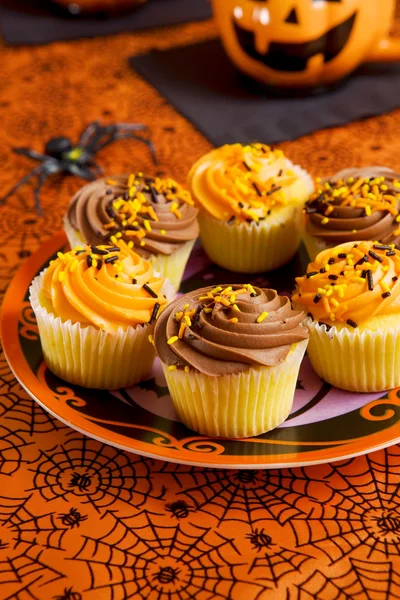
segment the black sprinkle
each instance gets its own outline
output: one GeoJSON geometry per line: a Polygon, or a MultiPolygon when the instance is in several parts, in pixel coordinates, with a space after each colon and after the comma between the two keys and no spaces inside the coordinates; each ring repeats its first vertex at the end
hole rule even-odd
{"type": "Polygon", "coordinates": [[[365,279],[367,274],[367,270],[365,268],[362,272],[361,276],[364,280],[365,279]]]}
{"type": "Polygon", "coordinates": [[[115,219],[117,215],[116,214],[116,213],[111,205],[109,205],[106,207],[106,211],[108,215],[109,216],[113,219],[115,219]]]}
{"type": "Polygon", "coordinates": [[[280,169],[279,173],[278,171],[278,177],[281,177],[283,173],[283,169],[280,169]]]}
{"type": "Polygon", "coordinates": [[[308,279],[313,276],[318,274],[318,271],[314,271],[310,272],[306,274],[306,278],[308,279]]]}
{"type": "Polygon", "coordinates": [[[91,256],[88,255],[86,259],[87,261],[87,266],[90,268],[92,266],[93,262],[91,256]]]}
{"type": "Polygon", "coordinates": [[[353,247],[353,248],[357,248],[358,246],[358,244],[354,244],[353,247]]]}
{"type": "Polygon", "coordinates": [[[200,313],[204,307],[205,305],[202,303],[198,305],[192,319],[192,323],[194,327],[196,326],[201,327],[200,323],[197,321],[199,321],[200,313]]]}
{"type": "Polygon", "coordinates": [[[362,265],[363,263],[368,261],[368,257],[366,257],[365,255],[363,256],[356,262],[354,266],[362,265]]]}
{"type": "Polygon", "coordinates": [[[254,181],[253,184],[252,184],[258,196],[262,196],[262,193],[260,189],[256,183],[254,181]]]}
{"type": "Polygon", "coordinates": [[[384,245],[375,244],[374,246],[373,244],[373,248],[379,250],[389,250],[389,252],[392,248],[390,246],[384,245]]]}
{"type": "Polygon", "coordinates": [[[111,256],[105,259],[104,262],[107,264],[112,264],[116,261],[118,260],[118,256],[117,256],[113,255],[115,256],[111,256]]]}
{"type": "Polygon", "coordinates": [[[347,254],[345,253],[339,253],[338,256],[339,258],[343,259],[347,258],[347,254]]]}
{"type": "Polygon", "coordinates": [[[132,281],[133,284],[137,284],[137,279],[135,278],[133,278],[132,281]]]}
{"type": "Polygon", "coordinates": [[[228,224],[232,224],[235,220],[235,216],[233,216],[228,220],[228,224]]]}
{"type": "Polygon", "coordinates": [[[102,259],[98,259],[97,264],[97,270],[99,270],[99,272],[102,267],[103,261],[102,259]]]}
{"type": "Polygon", "coordinates": [[[335,264],[335,260],[332,256],[328,261],[328,264],[331,265],[335,264]]]}
{"type": "Polygon", "coordinates": [[[367,270],[367,274],[366,272],[368,284],[368,288],[371,292],[374,288],[373,279],[372,271],[371,270],[367,270]]]}
{"type": "Polygon", "coordinates": [[[323,274],[324,273],[326,273],[326,268],[321,268],[319,272],[323,274]]]}
{"type": "Polygon", "coordinates": [[[98,255],[103,256],[108,254],[110,252],[107,250],[103,250],[91,245],[91,249],[92,253],[98,255]]]}
{"type": "Polygon", "coordinates": [[[371,250],[368,252],[369,256],[370,256],[376,260],[380,263],[384,262],[383,261],[383,258],[381,257],[371,250]]]}
{"type": "Polygon", "coordinates": [[[271,213],[271,209],[269,209],[267,213],[267,215],[270,215],[271,213]]]}
{"type": "Polygon", "coordinates": [[[240,208],[244,208],[244,204],[241,202],[238,203],[238,204],[240,208]]]}
{"type": "Polygon", "coordinates": [[[344,271],[341,271],[340,274],[342,276],[344,276],[344,271]]]}
{"type": "Polygon", "coordinates": [[[118,274],[115,274],[115,278],[118,278],[118,274]]]}
{"type": "Polygon", "coordinates": [[[155,303],[151,317],[149,322],[150,324],[154,322],[156,320],[158,313],[158,312],[160,308],[160,304],[159,303],[155,303]]]}
{"type": "Polygon", "coordinates": [[[86,252],[86,250],[79,250],[75,252],[75,255],[79,255],[86,252]]]}
{"type": "Polygon", "coordinates": [[[253,297],[257,297],[257,294],[255,293],[250,293],[250,296],[253,297]]]}
{"type": "Polygon", "coordinates": [[[397,253],[396,252],[392,250],[388,252],[387,251],[386,256],[393,256],[397,253]]]}
{"type": "Polygon", "coordinates": [[[138,231],[141,229],[137,226],[133,225],[127,225],[125,229],[127,230],[138,231]]]}
{"type": "Polygon", "coordinates": [[[251,168],[247,165],[246,161],[243,161],[243,163],[244,167],[248,170],[246,171],[251,171],[251,168]]]}
{"type": "Polygon", "coordinates": [[[356,324],[353,320],[349,319],[346,322],[348,325],[354,328],[357,328],[358,327],[357,322],[356,324]]]}
{"type": "Polygon", "coordinates": [[[112,247],[107,247],[107,251],[110,252],[119,252],[121,249],[120,248],[115,246],[110,246],[112,247]]]}
{"type": "Polygon", "coordinates": [[[277,186],[273,188],[266,193],[267,196],[271,195],[276,192],[282,189],[282,186],[277,186]]]}
{"type": "Polygon", "coordinates": [[[398,278],[399,277],[395,276],[392,278],[392,282],[393,280],[394,282],[398,280],[398,278]]]}
{"type": "Polygon", "coordinates": [[[319,322],[317,323],[321,326],[325,326],[327,331],[331,331],[329,330],[333,327],[323,322],[319,322]]]}
{"type": "Polygon", "coordinates": [[[150,296],[154,298],[158,298],[158,294],[153,290],[146,284],[143,285],[143,289],[144,289],[148,292],[150,296]]]}
{"type": "Polygon", "coordinates": [[[390,292],[386,292],[382,294],[382,298],[385,299],[391,296],[391,293],[390,292]]]}
{"type": "Polygon", "coordinates": [[[313,302],[316,304],[320,301],[322,296],[320,295],[322,294],[318,294],[314,297],[313,302]]]}
{"type": "Polygon", "coordinates": [[[338,278],[338,276],[336,275],[331,274],[333,275],[328,275],[328,279],[333,280],[337,280],[338,278]]]}
{"type": "Polygon", "coordinates": [[[311,320],[314,320],[312,313],[309,312],[307,315],[310,319],[311,317],[311,320]]]}
{"type": "Polygon", "coordinates": [[[113,193],[113,190],[111,189],[107,189],[106,194],[109,195],[113,193]]]}

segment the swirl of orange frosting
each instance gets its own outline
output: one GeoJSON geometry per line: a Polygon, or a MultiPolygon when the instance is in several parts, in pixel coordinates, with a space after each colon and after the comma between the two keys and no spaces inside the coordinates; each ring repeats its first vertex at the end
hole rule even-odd
{"type": "Polygon", "coordinates": [[[162,291],[164,280],[154,276],[152,266],[121,241],[119,248],[107,245],[78,247],[64,254],[59,252],[56,259],[51,262],[43,277],[42,293],[53,314],[65,321],[70,320],[74,323],[78,322],[84,325],[93,325],[107,332],[115,332],[119,329],[153,322],[167,303],[162,291]]]}
{"type": "Polygon", "coordinates": [[[394,244],[384,245],[377,242],[364,241],[356,243],[349,242],[321,252],[308,267],[306,275],[296,279],[298,287],[292,301],[298,305],[302,305],[310,318],[333,325],[334,322],[346,324],[354,328],[375,316],[400,314],[400,251],[395,248],[394,244]]]}
{"type": "Polygon", "coordinates": [[[225,145],[210,152],[193,165],[189,173],[188,180],[189,186],[194,199],[207,213],[220,220],[241,222],[252,221],[258,222],[268,217],[275,208],[285,206],[290,202],[303,202],[313,190],[312,183],[308,176],[286,158],[282,150],[274,150],[263,144],[258,143],[247,145],[237,144],[225,145]]]}

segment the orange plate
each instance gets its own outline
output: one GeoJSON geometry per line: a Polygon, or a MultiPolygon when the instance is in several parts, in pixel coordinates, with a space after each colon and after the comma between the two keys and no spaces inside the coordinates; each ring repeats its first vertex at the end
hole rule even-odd
{"type": "MultiPolygon", "coordinates": [[[[284,425],[272,432],[255,438],[240,440],[213,439],[201,436],[183,426],[176,418],[160,366],[156,362],[151,378],[130,389],[113,392],[83,389],[64,382],[53,375],[44,365],[36,323],[28,299],[28,289],[32,279],[66,243],[65,235],[61,232],[48,242],[23,265],[8,288],[2,309],[1,326],[4,351],[15,376],[30,395],[46,410],[71,427],[104,443],[145,456],[186,464],[222,468],[275,468],[307,465],[339,460],[376,450],[400,442],[400,401],[399,390],[374,394],[357,394],[340,391],[321,381],[305,359],[301,369],[292,413],[284,425]]],[[[209,264],[200,253],[195,253],[188,270],[192,275],[183,282],[184,292],[205,285],[205,281],[213,280],[223,283],[242,282],[246,277],[225,272],[209,264]]],[[[297,258],[292,264],[274,274],[268,274],[268,281],[259,276],[252,282],[282,289],[291,284],[294,275],[305,269],[297,258]]]]}

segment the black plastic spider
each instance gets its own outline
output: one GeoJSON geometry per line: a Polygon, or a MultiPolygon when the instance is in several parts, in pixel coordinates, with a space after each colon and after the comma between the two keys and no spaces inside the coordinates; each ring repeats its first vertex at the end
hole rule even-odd
{"type": "Polygon", "coordinates": [[[13,148],[14,152],[20,155],[26,156],[42,163],[19,181],[0,201],[0,206],[23,185],[29,182],[32,178],[37,177],[37,182],[34,189],[35,205],[38,213],[42,216],[42,209],[40,203],[40,189],[49,176],[60,173],[75,175],[90,181],[103,174],[101,167],[94,160],[95,155],[106,146],[118,140],[125,139],[133,139],[141,141],[148,146],[155,164],[157,164],[155,149],[149,135],[149,131],[147,125],[137,124],[121,123],[102,126],[100,122],[96,121],[89,124],[82,133],[75,146],[67,137],[60,137],[52,138],[46,143],[44,153],[40,153],[29,148],[13,148]],[[134,132],[145,131],[148,136],[141,136],[134,132]]]}

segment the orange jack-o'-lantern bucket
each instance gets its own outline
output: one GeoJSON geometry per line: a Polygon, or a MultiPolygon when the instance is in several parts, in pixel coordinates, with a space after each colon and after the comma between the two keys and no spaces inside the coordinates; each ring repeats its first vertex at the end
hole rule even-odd
{"type": "Polygon", "coordinates": [[[223,43],[228,54],[239,69],[248,75],[270,86],[282,88],[295,88],[327,86],[344,77],[365,61],[400,61],[400,40],[388,37],[395,7],[395,0],[213,0],[214,11],[220,30],[223,43]]]}

